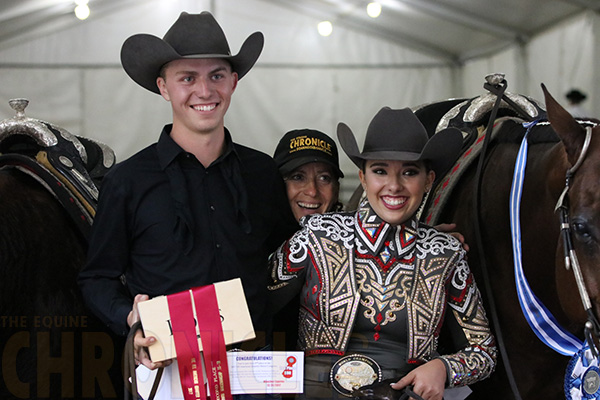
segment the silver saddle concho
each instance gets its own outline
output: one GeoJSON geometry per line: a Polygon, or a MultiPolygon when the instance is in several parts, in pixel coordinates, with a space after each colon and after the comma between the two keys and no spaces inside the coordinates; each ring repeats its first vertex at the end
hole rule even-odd
{"type": "Polygon", "coordinates": [[[352,397],[352,391],[361,387],[382,381],[382,371],[378,363],[371,358],[360,354],[352,354],[340,358],[332,367],[330,373],[330,381],[334,389],[341,394],[347,397],[352,397]]]}

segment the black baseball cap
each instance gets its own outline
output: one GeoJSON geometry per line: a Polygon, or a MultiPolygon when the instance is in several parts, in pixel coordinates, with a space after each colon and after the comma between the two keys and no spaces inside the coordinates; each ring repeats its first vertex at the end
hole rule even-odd
{"type": "Polygon", "coordinates": [[[291,130],[285,134],[279,142],[274,154],[274,159],[283,177],[295,169],[305,164],[313,162],[322,162],[331,166],[339,178],[345,177],[339,167],[338,149],[333,139],[324,133],[317,130],[309,129],[291,130]]]}

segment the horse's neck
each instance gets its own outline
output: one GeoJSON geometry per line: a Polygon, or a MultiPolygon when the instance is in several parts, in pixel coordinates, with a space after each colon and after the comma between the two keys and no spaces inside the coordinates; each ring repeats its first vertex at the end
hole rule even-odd
{"type": "Polygon", "coordinates": [[[540,144],[529,147],[529,155],[527,163],[526,177],[529,176],[538,181],[544,183],[545,189],[539,196],[548,196],[549,200],[557,201],[564,187],[565,181],[565,175],[569,166],[562,142],[554,144],[540,144]]]}

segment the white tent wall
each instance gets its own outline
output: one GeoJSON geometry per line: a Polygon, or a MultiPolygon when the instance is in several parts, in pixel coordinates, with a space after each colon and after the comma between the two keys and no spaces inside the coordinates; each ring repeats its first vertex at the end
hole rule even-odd
{"type": "Polygon", "coordinates": [[[469,61],[463,65],[461,72],[463,83],[463,87],[458,97],[466,97],[470,98],[485,93],[483,86],[487,74],[494,72],[505,73],[508,85],[508,91],[517,93],[521,93],[523,89],[522,83],[518,81],[522,75],[522,67],[519,71],[520,50],[520,46],[514,46],[497,54],[487,57],[469,61]]]}
{"type": "Polygon", "coordinates": [[[554,97],[563,105],[567,104],[565,94],[572,88],[578,88],[589,95],[585,107],[591,116],[600,116],[600,87],[596,80],[596,72],[600,66],[600,15],[593,12],[586,12],[573,17],[533,38],[526,44],[515,45],[497,54],[466,62],[461,71],[464,84],[463,96],[470,97],[478,95],[482,91],[483,77],[490,72],[504,72],[508,83],[508,91],[524,94],[538,100],[543,104],[543,94],[540,83],[544,83],[554,97]]]}

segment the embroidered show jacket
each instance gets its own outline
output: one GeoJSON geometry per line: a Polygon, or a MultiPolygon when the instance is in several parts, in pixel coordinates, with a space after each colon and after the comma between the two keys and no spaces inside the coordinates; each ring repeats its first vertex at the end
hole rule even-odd
{"type": "Polygon", "coordinates": [[[310,216],[301,221],[303,228],[284,244],[272,255],[270,264],[273,283],[270,287],[273,304],[283,305],[300,290],[299,346],[307,356],[326,353],[344,355],[357,314],[360,297],[355,270],[356,264],[367,260],[370,254],[379,254],[385,240],[394,242],[391,247],[396,250],[391,263],[391,269],[401,263],[414,271],[406,302],[408,333],[408,363],[420,364],[439,357],[445,364],[448,374],[448,387],[467,385],[488,377],[494,371],[497,351],[481,301],[481,297],[467,263],[461,244],[453,237],[413,220],[397,228],[381,221],[367,203],[355,213],[334,213],[310,216]],[[448,325],[457,352],[439,356],[437,350],[442,323],[448,325]]]}

